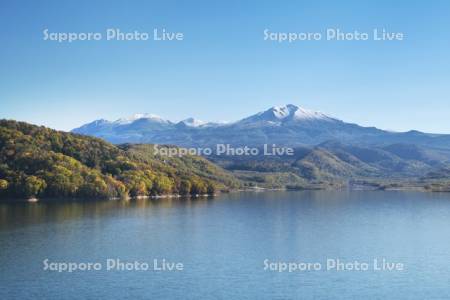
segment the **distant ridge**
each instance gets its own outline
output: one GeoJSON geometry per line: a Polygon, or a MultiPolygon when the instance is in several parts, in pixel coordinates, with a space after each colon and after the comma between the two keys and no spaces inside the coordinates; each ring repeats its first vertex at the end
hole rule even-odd
{"type": "Polygon", "coordinates": [[[269,143],[287,146],[316,145],[332,140],[350,144],[383,146],[395,143],[404,143],[450,149],[450,135],[425,133],[413,130],[406,132],[395,132],[382,130],[375,127],[365,127],[355,124],[346,122],[318,111],[311,110],[291,104],[281,106],[275,106],[232,123],[209,123],[200,121],[191,117],[179,122],[173,122],[152,114],[136,114],[130,117],[119,119],[115,121],[96,120],[73,130],[73,132],[102,138],[116,144],[125,143],[144,143],[173,144],[181,146],[193,146],[198,147],[209,146],[220,143],[254,146],[269,143]]]}

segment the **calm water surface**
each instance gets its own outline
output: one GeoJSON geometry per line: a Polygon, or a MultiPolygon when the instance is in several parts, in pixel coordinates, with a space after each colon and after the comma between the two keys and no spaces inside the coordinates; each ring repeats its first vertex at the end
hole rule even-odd
{"type": "Polygon", "coordinates": [[[450,194],[436,194],[405,192],[280,192],[227,194],[211,199],[183,200],[168,199],[132,201],[0,203],[0,299],[304,299],[450,299],[450,194]],[[264,259],[273,262],[319,262],[326,268],[326,259],[337,259],[372,263],[375,258],[404,263],[405,271],[333,271],[277,272],[264,270],[264,259]],[[153,263],[153,259],[184,263],[184,271],[106,271],[105,260],[110,258],[153,263]],[[57,262],[102,262],[104,270],[67,273],[43,271],[45,258],[57,262]]]}

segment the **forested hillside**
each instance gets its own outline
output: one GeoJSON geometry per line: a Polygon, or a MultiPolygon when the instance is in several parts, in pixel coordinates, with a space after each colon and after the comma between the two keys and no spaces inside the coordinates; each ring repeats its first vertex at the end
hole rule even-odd
{"type": "Polygon", "coordinates": [[[395,184],[396,188],[412,186],[429,190],[450,190],[450,150],[406,144],[393,144],[382,147],[372,147],[339,143],[335,141],[329,141],[313,147],[295,147],[293,156],[280,156],[238,157],[214,156],[210,158],[214,163],[233,172],[236,176],[244,181],[254,182],[260,187],[280,188],[293,187],[302,189],[321,188],[333,188],[352,185],[355,181],[359,187],[367,183],[370,187],[377,186],[382,188],[395,184]]]}
{"type": "Polygon", "coordinates": [[[212,194],[217,191],[237,187],[240,183],[232,175],[202,158],[192,156],[167,158],[153,155],[152,146],[136,145],[115,146],[100,139],[62,132],[21,122],[0,120],[0,197],[112,197],[176,194],[212,194]]]}

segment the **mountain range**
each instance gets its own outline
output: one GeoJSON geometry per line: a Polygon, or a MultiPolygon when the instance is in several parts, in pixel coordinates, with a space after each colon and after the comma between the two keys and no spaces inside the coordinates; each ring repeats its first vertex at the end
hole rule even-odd
{"type": "Polygon", "coordinates": [[[207,157],[210,161],[231,172],[243,182],[260,187],[281,188],[338,188],[346,186],[368,186],[378,188],[403,187],[442,191],[449,189],[450,171],[450,135],[426,133],[412,130],[407,132],[393,132],[346,122],[335,117],[289,104],[281,107],[273,107],[232,123],[207,123],[191,118],[178,122],[172,122],[151,114],[138,114],[131,117],[114,121],[98,120],[73,130],[73,132],[102,138],[116,144],[129,143],[145,143],[172,145],[187,147],[213,147],[218,144],[228,144],[235,147],[246,146],[260,148],[265,144],[294,148],[294,155],[267,156],[211,155],[207,157]]]}
{"type": "Polygon", "coordinates": [[[63,133],[23,123],[3,120],[0,125],[0,131],[4,138],[0,146],[3,154],[0,166],[0,187],[4,194],[31,195],[55,195],[66,194],[71,195],[98,194],[112,196],[119,194],[139,195],[172,193],[195,194],[206,193],[207,187],[223,189],[264,187],[272,188],[319,189],[350,187],[383,189],[390,188],[410,188],[435,191],[450,191],[450,135],[425,133],[417,131],[393,132],[346,122],[325,114],[289,104],[281,107],[273,107],[232,123],[209,123],[190,118],[176,123],[152,114],[139,114],[113,121],[97,120],[75,129],[70,133],[63,133]],[[219,144],[228,144],[235,147],[248,147],[263,149],[266,144],[292,148],[293,155],[267,155],[261,150],[255,155],[219,155],[215,153],[201,157],[171,157],[155,152],[155,144],[168,150],[190,147],[203,148],[214,148],[219,144]],[[69,186],[76,186],[77,190],[70,190],[69,186]],[[22,186],[28,186],[29,190],[22,190],[22,186]],[[74,184],[66,184],[73,179],[74,184]],[[116,146],[101,140],[107,140],[116,146]]]}
{"type": "Polygon", "coordinates": [[[130,117],[111,121],[102,119],[94,121],[72,130],[72,132],[102,138],[115,144],[134,143],[171,144],[186,147],[204,147],[219,144],[228,144],[236,146],[259,146],[263,144],[275,144],[281,146],[314,146],[330,141],[362,146],[386,146],[392,144],[406,144],[443,149],[450,149],[450,135],[425,133],[414,130],[406,132],[393,132],[379,129],[375,127],[364,127],[357,124],[349,123],[317,111],[310,110],[291,104],[283,106],[275,106],[268,109],[232,123],[208,123],[192,118],[188,118],[179,122],[173,122],[152,114],[136,114],[130,117]]]}

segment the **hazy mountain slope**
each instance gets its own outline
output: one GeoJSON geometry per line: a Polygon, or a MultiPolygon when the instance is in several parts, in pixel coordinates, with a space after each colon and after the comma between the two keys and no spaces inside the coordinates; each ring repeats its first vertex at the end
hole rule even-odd
{"type": "Polygon", "coordinates": [[[412,159],[408,156],[402,157],[386,150],[396,148],[400,149],[400,147],[407,149],[408,145],[402,146],[401,144],[397,144],[393,147],[388,146],[383,148],[359,146],[332,142],[319,145],[338,156],[342,153],[349,154],[363,163],[370,166],[374,170],[373,175],[386,177],[399,176],[409,177],[412,176],[418,176],[424,172],[430,171],[434,166],[434,164],[429,164],[429,160],[428,156],[416,157],[417,159],[412,159]]]}
{"type": "Polygon", "coordinates": [[[338,177],[343,178],[349,178],[353,176],[358,173],[358,169],[348,163],[343,161],[331,153],[327,151],[320,149],[313,149],[307,156],[300,160],[294,163],[294,166],[298,168],[299,173],[301,176],[311,180],[327,179],[328,180],[338,177]]]}
{"type": "Polygon", "coordinates": [[[294,177],[285,176],[289,174],[298,176],[304,180],[301,184],[315,182],[348,182],[349,180],[370,179],[383,182],[402,179],[407,180],[418,180],[426,174],[437,178],[450,164],[443,162],[436,163],[434,158],[438,156],[445,156],[445,151],[417,148],[412,152],[421,156],[412,155],[399,150],[407,151],[408,145],[396,144],[392,147],[388,146],[383,148],[367,147],[344,144],[333,141],[329,141],[313,147],[303,147],[295,149],[295,155],[270,157],[265,156],[251,157],[216,156],[208,158],[229,170],[236,172],[238,176],[249,177],[256,177],[255,172],[267,174],[278,172],[287,180],[292,179],[296,182],[285,181],[285,185],[300,185],[294,177]],[[398,151],[397,155],[385,149],[398,151]],[[254,172],[248,174],[242,172],[254,172]]]}

